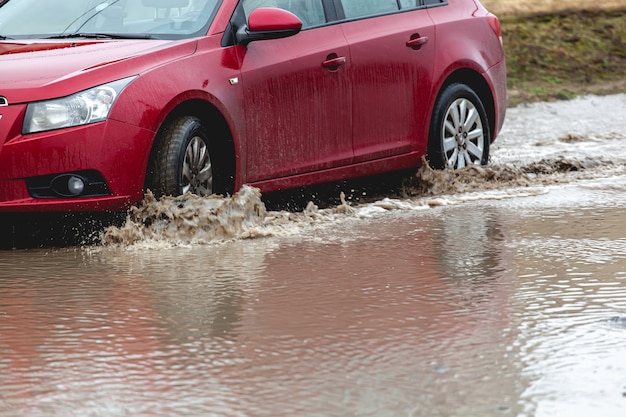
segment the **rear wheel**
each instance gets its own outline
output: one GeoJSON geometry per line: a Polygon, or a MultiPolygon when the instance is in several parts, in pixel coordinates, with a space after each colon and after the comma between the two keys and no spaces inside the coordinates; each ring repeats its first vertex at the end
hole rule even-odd
{"type": "Polygon", "coordinates": [[[430,129],[428,149],[428,157],[431,167],[438,169],[460,169],[473,164],[487,164],[489,156],[489,148],[491,137],[485,109],[478,95],[469,86],[459,83],[455,83],[446,87],[440,95],[436,102],[430,129]]]}
{"type": "Polygon", "coordinates": [[[202,196],[210,195],[216,192],[214,181],[214,172],[211,150],[211,145],[207,131],[200,119],[193,116],[182,116],[172,122],[163,130],[159,139],[151,170],[151,180],[149,186],[156,196],[167,195],[177,196],[189,192],[202,196]]]}

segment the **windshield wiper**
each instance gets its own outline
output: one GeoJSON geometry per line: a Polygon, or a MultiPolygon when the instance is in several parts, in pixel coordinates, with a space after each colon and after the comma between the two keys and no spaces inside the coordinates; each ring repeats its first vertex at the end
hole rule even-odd
{"type": "Polygon", "coordinates": [[[2,35],[0,35],[0,40],[13,40],[13,38],[2,35]]]}
{"type": "Polygon", "coordinates": [[[76,38],[93,39],[160,39],[154,35],[148,34],[133,34],[111,33],[72,33],[70,34],[63,34],[46,37],[46,39],[72,39],[76,38]]]}

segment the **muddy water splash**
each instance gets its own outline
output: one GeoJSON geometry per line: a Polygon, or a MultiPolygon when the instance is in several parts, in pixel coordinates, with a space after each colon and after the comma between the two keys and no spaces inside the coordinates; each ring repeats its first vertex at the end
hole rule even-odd
{"type": "Polygon", "coordinates": [[[596,158],[581,160],[557,158],[542,160],[519,167],[503,165],[481,166],[471,166],[457,171],[433,170],[425,164],[413,175],[405,177],[401,189],[396,193],[370,196],[369,201],[352,206],[346,200],[344,192],[340,192],[340,205],[322,210],[311,201],[301,212],[279,211],[268,211],[262,200],[260,190],[246,185],[232,197],[200,197],[190,194],[177,197],[164,197],[158,200],[149,191],[140,205],[131,209],[124,224],[120,227],[111,226],[104,232],[101,242],[105,245],[119,245],[156,244],[160,245],[203,244],[261,237],[295,235],[351,218],[363,218],[391,211],[411,211],[481,199],[495,199],[539,194],[542,186],[567,182],[581,178],[598,176],[605,169],[613,167],[610,162],[596,158]],[[488,193],[499,190],[498,194],[488,193]]]}
{"type": "Polygon", "coordinates": [[[317,223],[323,218],[327,223],[343,215],[353,213],[354,209],[345,201],[345,195],[341,193],[341,204],[333,208],[320,210],[315,204],[309,203],[301,213],[280,212],[278,211],[268,212],[262,200],[260,191],[255,187],[245,186],[231,197],[216,196],[201,197],[188,193],[179,197],[164,197],[157,199],[149,190],[140,205],[131,208],[125,222],[121,227],[111,226],[106,229],[101,240],[103,245],[133,245],[141,243],[161,243],[174,245],[185,244],[202,244],[220,242],[236,239],[247,239],[273,235],[284,235],[298,233],[294,225],[302,227],[317,223]],[[291,233],[287,232],[291,227],[291,233]]]}
{"type": "Polygon", "coordinates": [[[587,158],[582,160],[562,158],[547,158],[519,167],[508,165],[494,165],[486,166],[472,165],[460,170],[434,170],[424,163],[415,176],[404,178],[403,194],[408,197],[436,196],[508,188],[538,186],[567,182],[577,179],[601,176],[606,172],[615,170],[614,164],[601,158],[587,158]]]}
{"type": "Polygon", "coordinates": [[[105,232],[102,240],[104,244],[133,244],[141,241],[206,242],[225,239],[254,237],[254,233],[263,222],[266,215],[265,205],[261,201],[259,189],[245,186],[232,197],[224,198],[214,196],[203,198],[188,193],[179,197],[163,197],[158,201],[151,192],[147,193],[141,205],[131,208],[124,225],[120,227],[109,227],[105,232]]]}

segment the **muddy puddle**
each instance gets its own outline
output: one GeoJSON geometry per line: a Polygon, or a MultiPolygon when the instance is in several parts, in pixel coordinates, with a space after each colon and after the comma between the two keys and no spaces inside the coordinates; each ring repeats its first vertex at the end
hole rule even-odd
{"type": "Polygon", "coordinates": [[[389,187],[358,182],[296,193],[300,201],[290,209],[248,186],[230,198],[200,198],[188,196],[157,201],[148,195],[145,202],[99,236],[97,244],[0,251],[0,417],[33,416],[419,416],[622,417],[626,411],[626,232],[625,168],[626,95],[582,98],[574,102],[544,103],[510,109],[504,133],[492,150],[492,164],[455,173],[424,170],[389,180],[389,187]]]}

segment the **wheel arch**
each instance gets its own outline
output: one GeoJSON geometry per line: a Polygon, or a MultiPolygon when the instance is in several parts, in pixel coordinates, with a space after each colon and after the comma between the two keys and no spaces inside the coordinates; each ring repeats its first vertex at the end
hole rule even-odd
{"type": "Polygon", "coordinates": [[[440,86],[436,97],[433,103],[437,103],[438,98],[449,85],[456,83],[464,84],[474,90],[480,99],[487,114],[488,124],[491,143],[495,138],[495,132],[497,132],[496,121],[495,99],[489,84],[485,78],[481,74],[474,70],[469,68],[459,68],[447,76],[440,86]]]}
{"type": "Polygon", "coordinates": [[[146,177],[144,183],[144,190],[150,187],[151,173],[154,169],[154,159],[163,139],[164,131],[178,118],[184,116],[193,116],[199,118],[206,127],[212,139],[212,159],[223,185],[224,192],[232,195],[235,189],[236,159],[236,151],[232,133],[228,121],[216,106],[209,102],[198,98],[193,98],[178,104],[165,116],[158,129],[151,147],[147,167],[146,177]]]}

